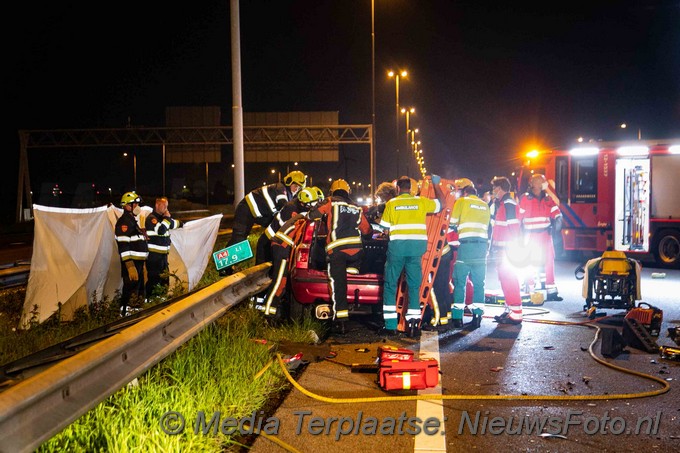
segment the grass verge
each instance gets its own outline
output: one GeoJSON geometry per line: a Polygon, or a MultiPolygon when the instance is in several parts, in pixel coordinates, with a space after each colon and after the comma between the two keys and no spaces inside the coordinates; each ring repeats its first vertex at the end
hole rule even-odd
{"type": "Polygon", "coordinates": [[[275,408],[268,406],[268,402],[287,389],[289,385],[279,367],[273,366],[261,371],[273,359],[268,344],[276,338],[297,342],[311,342],[310,330],[319,327],[311,322],[287,325],[275,329],[267,326],[260,313],[247,307],[238,307],[208,327],[175,353],[141,376],[134,385],[130,384],[107,399],[40,447],[39,451],[102,451],[113,452],[150,450],[169,452],[192,451],[242,451],[244,438],[238,431],[233,435],[224,435],[219,424],[230,417],[238,420],[253,415],[266,419],[275,408]],[[168,435],[161,427],[161,418],[169,411],[176,411],[185,419],[185,429],[177,435],[168,435]],[[254,339],[268,339],[267,343],[252,341],[254,339]],[[204,422],[196,424],[202,412],[204,422]],[[211,426],[211,420],[220,420],[211,426]]]}

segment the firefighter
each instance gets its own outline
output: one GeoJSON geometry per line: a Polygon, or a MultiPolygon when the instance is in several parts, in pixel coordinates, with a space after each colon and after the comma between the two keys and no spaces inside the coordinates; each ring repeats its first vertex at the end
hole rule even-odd
{"type": "Polygon", "coordinates": [[[178,219],[173,219],[168,208],[168,200],[166,197],[156,198],[154,211],[146,217],[145,224],[145,229],[148,239],[148,244],[149,254],[147,260],[147,264],[148,280],[146,284],[146,294],[150,296],[157,285],[169,287],[169,273],[168,256],[171,245],[170,230],[178,228],[182,225],[178,219]]]}
{"type": "Polygon", "coordinates": [[[364,215],[363,210],[352,201],[349,196],[351,191],[349,184],[343,179],[337,179],[331,184],[330,191],[331,196],[322,204],[309,212],[308,217],[313,220],[325,219],[328,232],[326,246],[329,295],[332,303],[334,326],[340,333],[344,333],[345,323],[349,316],[347,296],[347,273],[358,274],[363,254],[362,237],[372,235],[372,228],[364,215]]]}
{"type": "Polygon", "coordinates": [[[426,251],[428,243],[426,224],[426,215],[440,213],[445,199],[439,184],[441,177],[432,174],[432,181],[437,200],[411,195],[412,180],[406,176],[399,177],[396,184],[400,194],[387,202],[380,224],[389,231],[389,241],[384,275],[383,304],[384,330],[389,334],[397,334],[398,318],[396,307],[396,298],[398,281],[403,270],[405,271],[409,302],[405,320],[410,332],[417,333],[421,315],[420,298],[420,288],[422,277],[422,257],[426,251]]]}
{"type": "Polygon", "coordinates": [[[325,198],[325,196],[320,187],[314,186],[314,190],[316,191],[318,200],[317,203],[321,203],[325,198]]]}
{"type": "MultiPolygon", "coordinates": [[[[306,186],[306,175],[300,171],[292,171],[285,176],[282,182],[275,183],[257,188],[248,193],[238,204],[235,210],[232,234],[227,247],[240,242],[246,240],[254,224],[266,227],[272,222],[276,213],[302,189],[306,186]]],[[[256,257],[256,263],[264,262],[264,257],[256,257]]]]}
{"type": "Polygon", "coordinates": [[[495,264],[505,301],[505,311],[494,319],[500,324],[522,324],[522,305],[518,278],[507,257],[507,249],[518,241],[520,232],[519,221],[517,217],[517,203],[511,193],[511,184],[507,177],[496,177],[491,182],[493,199],[490,203],[491,221],[492,228],[490,253],[491,259],[495,264]]]}
{"type": "Polygon", "coordinates": [[[124,212],[115,224],[115,236],[121,263],[121,272],[123,283],[121,298],[121,314],[124,316],[128,314],[128,309],[134,296],[143,303],[145,299],[145,277],[146,271],[145,266],[148,255],[147,238],[144,231],[139,227],[136,218],[141,212],[140,206],[142,199],[134,192],[126,192],[121,199],[121,206],[124,212]]]}
{"type": "Polygon", "coordinates": [[[292,256],[295,246],[303,229],[306,224],[306,219],[305,215],[297,213],[285,222],[277,231],[271,240],[272,268],[272,275],[273,283],[266,296],[262,310],[267,318],[275,323],[281,320],[280,302],[287,288],[287,280],[292,262],[292,256]]]}
{"type": "Polygon", "coordinates": [[[453,294],[452,321],[455,327],[461,326],[466,306],[473,316],[472,327],[479,327],[483,313],[483,305],[485,301],[485,291],[486,261],[488,249],[488,230],[490,219],[490,212],[489,207],[484,201],[477,197],[477,192],[472,181],[467,178],[462,178],[454,181],[454,186],[461,195],[454,204],[450,220],[450,227],[457,231],[460,243],[453,271],[454,290],[453,294]],[[469,275],[473,288],[472,304],[465,305],[466,282],[469,275]]]}
{"type": "Polygon", "coordinates": [[[296,195],[292,200],[288,202],[275,214],[273,219],[259,238],[257,244],[257,251],[256,255],[258,264],[264,262],[272,261],[271,246],[271,240],[284,223],[296,214],[300,213],[305,214],[318,203],[320,190],[316,187],[309,187],[298,191],[296,195]]]}
{"type": "Polygon", "coordinates": [[[543,174],[534,174],[530,180],[529,191],[522,196],[519,202],[519,221],[524,234],[525,244],[529,247],[532,264],[537,266],[541,271],[540,282],[541,289],[546,289],[546,300],[561,301],[555,282],[554,267],[554,248],[552,238],[552,230],[559,234],[562,226],[562,213],[551,197],[547,194],[548,182],[543,174]]]}
{"type": "MultiPolygon", "coordinates": [[[[257,247],[257,251],[258,255],[268,256],[266,261],[272,261],[272,267],[270,270],[270,275],[274,280],[274,287],[277,283],[276,278],[281,260],[285,254],[279,253],[274,257],[275,244],[273,239],[287,221],[299,214],[304,215],[317,204],[318,200],[319,192],[316,187],[311,187],[300,190],[294,199],[289,202],[276,214],[275,218],[258,240],[257,247]]],[[[269,306],[268,300],[270,299],[272,293],[277,291],[273,288],[261,293],[254,298],[257,304],[265,303],[269,306]]],[[[268,313],[265,309],[265,314],[277,314],[275,313],[268,313]]],[[[286,288],[284,283],[282,291],[286,288]]],[[[278,245],[281,246],[280,239],[278,245]]]]}

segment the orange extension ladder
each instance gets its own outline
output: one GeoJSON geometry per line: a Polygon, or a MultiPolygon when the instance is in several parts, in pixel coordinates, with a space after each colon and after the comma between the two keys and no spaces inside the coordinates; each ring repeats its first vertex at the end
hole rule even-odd
{"type": "MultiPolygon", "coordinates": [[[[444,205],[439,213],[427,216],[426,220],[428,241],[427,251],[422,258],[422,277],[420,289],[421,323],[427,305],[433,306],[431,293],[443,249],[447,242],[447,234],[451,212],[456,199],[455,194],[454,181],[442,179],[440,183],[445,199],[444,205]]],[[[406,323],[405,317],[408,307],[408,291],[403,273],[398,282],[396,307],[399,318],[397,330],[413,336],[417,332],[409,332],[409,327],[406,323]]],[[[422,180],[419,196],[436,199],[431,179],[422,180]]],[[[418,324],[418,331],[422,327],[418,324]]]]}

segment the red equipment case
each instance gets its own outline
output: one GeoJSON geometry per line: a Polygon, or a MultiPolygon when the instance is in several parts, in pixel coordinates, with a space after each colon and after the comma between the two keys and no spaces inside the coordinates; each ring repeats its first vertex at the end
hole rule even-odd
{"type": "Polygon", "coordinates": [[[439,381],[439,367],[436,359],[431,358],[422,360],[406,361],[394,360],[381,362],[379,372],[379,384],[385,390],[421,390],[430,387],[436,387],[439,381]]]}
{"type": "Polygon", "coordinates": [[[379,347],[379,358],[380,362],[387,361],[413,361],[414,354],[413,350],[386,345],[379,347]]]}

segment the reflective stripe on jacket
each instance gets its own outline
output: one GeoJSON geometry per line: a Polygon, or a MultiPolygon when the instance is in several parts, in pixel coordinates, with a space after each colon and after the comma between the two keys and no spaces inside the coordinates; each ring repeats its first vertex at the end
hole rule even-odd
{"type": "Polygon", "coordinates": [[[518,238],[520,230],[519,225],[519,220],[517,217],[517,204],[510,193],[506,193],[500,200],[494,200],[490,207],[492,231],[492,247],[505,247],[518,238]]]}
{"type": "Polygon", "coordinates": [[[519,207],[519,217],[520,223],[525,230],[529,232],[540,232],[547,231],[551,224],[551,220],[556,219],[562,215],[558,207],[551,198],[543,190],[538,198],[531,193],[525,193],[520,200],[519,207]]]}
{"type": "Polygon", "coordinates": [[[275,183],[269,185],[254,189],[246,195],[245,200],[254,218],[259,218],[273,216],[293,197],[289,189],[281,183],[275,183]]]}
{"type": "Polygon", "coordinates": [[[168,254],[171,246],[170,230],[178,228],[181,226],[181,221],[169,217],[165,217],[155,211],[148,215],[145,221],[145,227],[148,240],[148,246],[149,252],[165,254],[168,254]]]}
{"type": "Polygon", "coordinates": [[[331,253],[335,250],[359,250],[362,246],[361,236],[371,233],[372,229],[364,214],[362,209],[354,204],[350,199],[337,196],[332,196],[325,202],[309,213],[309,219],[320,219],[325,213],[328,230],[326,249],[327,253],[331,253]]]}
{"type": "Polygon", "coordinates": [[[490,220],[490,210],[488,205],[482,200],[474,195],[468,195],[457,200],[454,205],[450,220],[450,225],[457,229],[458,235],[460,240],[480,238],[488,241],[488,232],[490,220]]]}
{"type": "Polygon", "coordinates": [[[143,232],[138,225],[134,215],[128,211],[124,211],[122,215],[117,221],[115,227],[115,237],[118,247],[119,254],[122,261],[135,260],[146,260],[148,256],[148,251],[147,240],[143,232]]]}
{"type": "Polygon", "coordinates": [[[428,214],[437,213],[441,211],[441,203],[437,200],[424,197],[414,196],[407,193],[403,193],[387,202],[380,222],[380,225],[388,229],[390,241],[410,240],[427,241],[427,235],[426,218],[428,214]]]}

